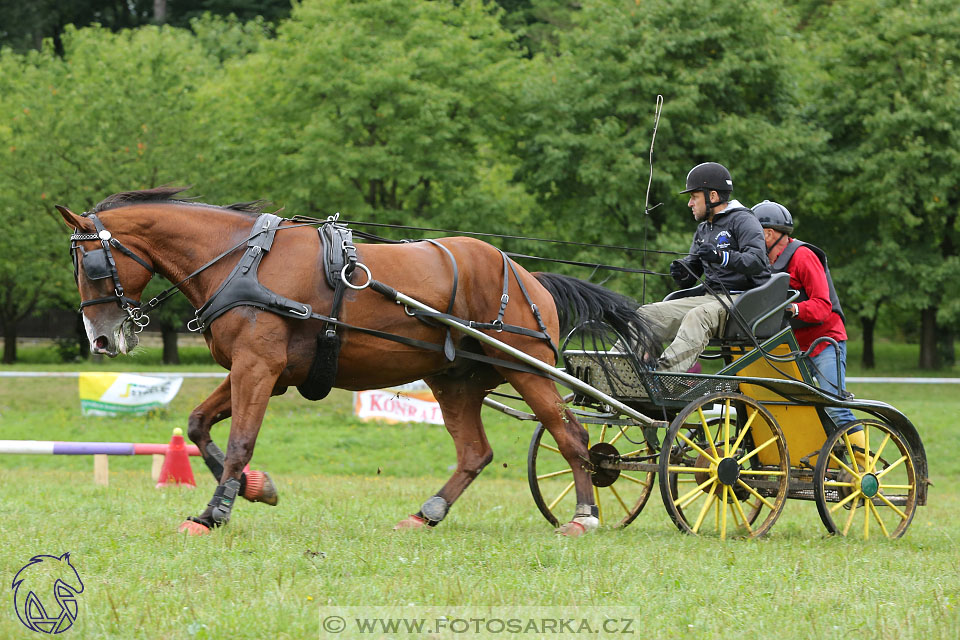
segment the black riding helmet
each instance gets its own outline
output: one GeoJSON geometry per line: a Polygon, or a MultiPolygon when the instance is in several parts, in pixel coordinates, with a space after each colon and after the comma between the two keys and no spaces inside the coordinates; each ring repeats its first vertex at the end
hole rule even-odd
{"type": "Polygon", "coordinates": [[[788,209],[779,203],[768,200],[764,200],[753,207],[753,211],[763,228],[770,228],[785,234],[792,234],[794,227],[792,216],[788,209]]]}
{"type": "Polygon", "coordinates": [[[679,193],[683,194],[699,190],[704,193],[705,203],[709,210],[727,201],[733,190],[733,185],[730,173],[723,165],[713,162],[704,162],[691,169],[686,178],[686,188],[679,193]],[[712,204],[709,197],[709,191],[717,191],[720,196],[720,201],[712,204]]]}

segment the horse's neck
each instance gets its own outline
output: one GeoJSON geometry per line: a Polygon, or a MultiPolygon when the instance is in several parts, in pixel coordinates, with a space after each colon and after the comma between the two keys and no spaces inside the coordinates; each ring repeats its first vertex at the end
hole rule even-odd
{"type": "MultiPolygon", "coordinates": [[[[240,243],[251,231],[256,218],[239,212],[195,205],[161,204],[143,206],[139,216],[133,211],[119,213],[118,220],[126,216],[131,229],[130,233],[145,243],[144,247],[159,274],[174,284],[179,283],[212,260],[240,243]]],[[[212,294],[236,262],[236,255],[231,254],[181,284],[180,289],[195,308],[199,308],[212,294]]]]}

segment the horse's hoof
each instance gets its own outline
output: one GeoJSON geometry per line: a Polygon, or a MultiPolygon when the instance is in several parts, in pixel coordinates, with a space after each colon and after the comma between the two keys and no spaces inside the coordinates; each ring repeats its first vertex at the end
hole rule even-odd
{"type": "Polygon", "coordinates": [[[246,485],[243,497],[252,502],[261,502],[273,506],[277,504],[278,500],[278,492],[268,473],[260,471],[248,471],[246,474],[246,485]]]}
{"type": "Polygon", "coordinates": [[[414,514],[399,522],[393,527],[394,530],[417,529],[428,528],[427,525],[426,520],[414,514]]]}
{"type": "Polygon", "coordinates": [[[178,529],[178,533],[185,533],[194,536],[201,536],[210,533],[211,529],[203,524],[189,520],[182,523],[178,529]]]}
{"type": "Polygon", "coordinates": [[[577,521],[572,521],[563,525],[556,529],[556,533],[568,537],[579,537],[585,534],[590,530],[583,524],[577,521]]]}

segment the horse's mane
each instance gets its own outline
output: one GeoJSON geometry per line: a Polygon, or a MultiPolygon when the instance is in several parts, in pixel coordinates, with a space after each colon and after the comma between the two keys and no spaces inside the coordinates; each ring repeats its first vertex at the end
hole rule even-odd
{"type": "Polygon", "coordinates": [[[90,213],[96,213],[131,205],[146,203],[190,204],[200,206],[212,206],[217,208],[259,215],[269,203],[265,200],[236,203],[224,206],[209,205],[195,201],[194,197],[175,197],[176,195],[185,191],[191,187],[160,186],[150,189],[117,193],[109,196],[97,204],[90,213]]]}

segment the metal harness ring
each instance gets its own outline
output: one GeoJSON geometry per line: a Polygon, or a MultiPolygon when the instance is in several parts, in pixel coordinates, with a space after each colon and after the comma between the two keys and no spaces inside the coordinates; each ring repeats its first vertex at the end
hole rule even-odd
{"type": "Polygon", "coordinates": [[[346,264],[341,271],[341,278],[345,286],[355,290],[361,290],[367,288],[372,280],[372,276],[370,270],[362,263],[357,262],[355,267],[361,269],[366,273],[367,279],[363,285],[353,285],[347,278],[346,271],[352,265],[346,264]]]}

